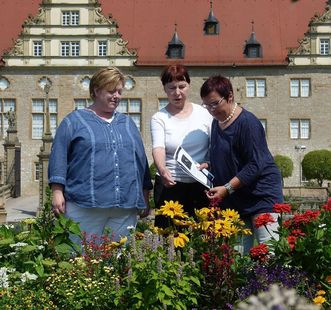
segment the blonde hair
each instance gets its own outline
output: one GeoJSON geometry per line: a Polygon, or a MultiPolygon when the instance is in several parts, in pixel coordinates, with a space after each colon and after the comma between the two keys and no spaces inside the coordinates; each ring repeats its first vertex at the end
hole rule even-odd
{"type": "Polygon", "coordinates": [[[94,89],[102,89],[106,88],[113,91],[120,82],[124,87],[125,78],[123,74],[118,68],[114,67],[108,67],[99,70],[94,74],[90,82],[89,88],[90,96],[93,100],[95,97],[94,89]]]}

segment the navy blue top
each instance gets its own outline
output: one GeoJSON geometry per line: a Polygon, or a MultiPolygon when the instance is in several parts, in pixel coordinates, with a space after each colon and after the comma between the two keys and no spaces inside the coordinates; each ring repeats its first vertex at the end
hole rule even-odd
{"type": "Polygon", "coordinates": [[[211,136],[211,152],[210,157],[212,173],[215,175],[214,186],[221,186],[228,182],[235,176],[241,181],[243,186],[232,194],[228,196],[222,201],[222,205],[228,208],[232,208],[238,211],[242,217],[249,216],[266,212],[271,212],[274,204],[283,202],[281,175],[267,146],[264,129],[260,121],[249,111],[243,109],[235,121],[223,130],[219,126],[217,120],[213,120],[211,136]]]}
{"type": "Polygon", "coordinates": [[[52,147],[49,164],[49,183],[58,183],[64,185],[64,193],[66,200],[75,202],[82,207],[94,207],[107,208],[111,207],[132,208],[146,208],[142,189],[151,189],[152,185],[147,161],[142,140],[139,131],[131,118],[121,113],[115,113],[114,118],[111,123],[104,120],[91,111],[83,109],[72,112],[64,118],[57,130],[52,147]]]}

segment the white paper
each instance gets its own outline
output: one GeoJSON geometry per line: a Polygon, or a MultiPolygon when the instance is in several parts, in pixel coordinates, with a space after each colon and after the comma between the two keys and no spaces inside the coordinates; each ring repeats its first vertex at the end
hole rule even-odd
{"type": "Polygon", "coordinates": [[[179,146],[176,151],[174,155],[174,158],[178,163],[183,170],[185,172],[199,182],[205,186],[209,189],[213,187],[212,181],[214,177],[213,176],[208,170],[204,169],[200,170],[198,168],[200,163],[196,163],[192,158],[182,147],[183,146],[179,146]]]}

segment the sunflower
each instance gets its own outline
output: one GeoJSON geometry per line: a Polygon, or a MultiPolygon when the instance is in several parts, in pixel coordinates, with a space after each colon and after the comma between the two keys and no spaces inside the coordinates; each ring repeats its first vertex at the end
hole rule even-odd
{"type": "Polygon", "coordinates": [[[173,219],[173,223],[177,226],[195,226],[195,222],[189,220],[185,220],[173,219]]]}
{"type": "Polygon", "coordinates": [[[205,207],[198,210],[195,210],[195,213],[197,217],[201,220],[205,220],[208,219],[210,213],[210,209],[205,207]]]}
{"type": "Polygon", "coordinates": [[[227,220],[229,219],[226,219],[222,220],[216,220],[215,223],[214,231],[216,235],[216,237],[225,236],[223,237],[228,237],[232,235],[232,226],[231,221],[227,220]]]}
{"type": "Polygon", "coordinates": [[[176,248],[179,247],[184,247],[185,245],[189,240],[189,239],[185,234],[181,233],[176,233],[174,236],[174,245],[176,248]]]}
{"type": "Polygon", "coordinates": [[[169,216],[167,217],[174,218],[188,218],[188,215],[184,213],[183,206],[177,201],[175,202],[171,200],[168,202],[169,201],[165,201],[165,204],[155,213],[158,215],[169,216]]]}
{"type": "Polygon", "coordinates": [[[238,222],[240,219],[239,213],[237,211],[229,209],[225,209],[227,210],[222,210],[221,213],[224,218],[228,219],[233,222],[238,222]]]}

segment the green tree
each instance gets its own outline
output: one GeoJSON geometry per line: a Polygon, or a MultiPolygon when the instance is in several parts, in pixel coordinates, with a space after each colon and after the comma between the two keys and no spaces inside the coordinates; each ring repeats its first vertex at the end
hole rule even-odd
{"type": "Polygon", "coordinates": [[[324,180],[331,180],[331,151],[323,149],[324,150],[318,150],[312,151],[306,154],[303,159],[302,164],[302,170],[305,177],[310,180],[312,179],[316,179],[319,185],[322,186],[324,180]]]}
{"type": "Polygon", "coordinates": [[[290,157],[282,155],[275,155],[274,158],[275,162],[279,169],[282,177],[282,184],[284,184],[284,178],[286,178],[292,176],[293,170],[293,162],[290,157]]]}

